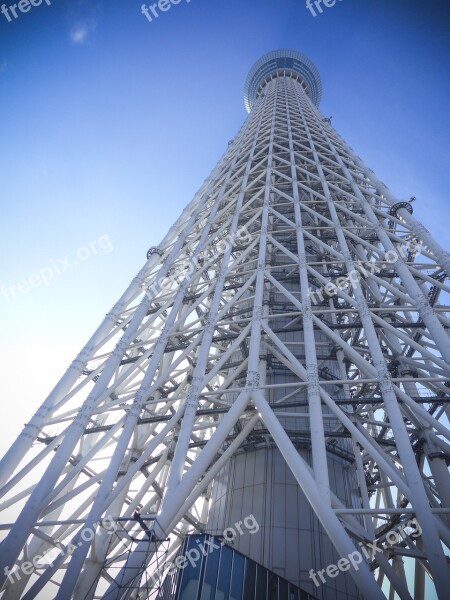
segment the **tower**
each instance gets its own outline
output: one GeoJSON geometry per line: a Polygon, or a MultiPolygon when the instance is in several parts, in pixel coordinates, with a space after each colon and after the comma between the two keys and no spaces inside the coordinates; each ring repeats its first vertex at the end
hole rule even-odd
{"type": "MultiPolygon", "coordinates": [[[[449,292],[450,257],[414,217],[411,202],[397,201],[318,111],[322,87],[317,69],[307,57],[288,49],[266,54],[251,70],[244,89],[248,118],[202,187],[160,244],[150,249],[143,267],[0,463],[0,492],[5,538],[0,548],[1,599],[87,599],[162,598],[160,562],[177,560],[192,532],[220,539],[235,557],[243,557],[241,600],[272,598],[269,586],[276,582],[278,598],[385,598],[381,585],[403,598],[424,598],[425,578],[431,577],[440,599],[446,597],[450,579],[446,556],[450,542],[450,503],[448,411],[450,364],[449,318],[441,301],[449,292]]],[[[185,597],[179,587],[181,564],[173,573],[177,597],[191,598],[204,585],[205,598],[233,597],[231,591],[215,593],[220,565],[207,583],[208,557],[204,568],[185,597]]]]}

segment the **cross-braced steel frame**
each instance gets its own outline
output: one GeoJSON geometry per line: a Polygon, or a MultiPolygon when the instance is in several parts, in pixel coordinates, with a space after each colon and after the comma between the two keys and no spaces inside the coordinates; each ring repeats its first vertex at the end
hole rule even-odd
{"type": "MultiPolygon", "coordinates": [[[[272,66],[252,73],[248,118],[219,163],[159,246],[150,250],[146,263],[2,460],[0,474],[3,540],[0,550],[1,600],[31,599],[48,593],[57,600],[96,598],[147,598],[141,578],[162,540],[170,540],[168,558],[176,554],[186,531],[204,531],[213,480],[234,454],[263,438],[281,453],[338,554],[343,557],[359,549],[361,543],[382,542],[389,531],[401,532],[395,545],[349,572],[365,599],[380,599],[396,592],[401,599],[424,599],[425,579],[430,578],[442,600],[450,588],[447,554],[450,543],[449,413],[450,351],[448,305],[450,257],[413,216],[410,202],[398,202],[317,110],[320,82],[309,61],[295,52],[296,62],[276,63],[282,52],[265,56],[262,65],[275,61],[272,66]],[[344,457],[357,482],[358,503],[346,504],[331,490],[327,460],[331,452],[344,457]],[[138,542],[132,551],[100,524],[110,514],[138,542]],[[402,526],[415,516],[422,533],[415,538],[402,526]],[[311,448],[311,463],[298,452],[298,437],[311,448]],[[290,374],[289,383],[277,381],[274,367],[290,374]],[[414,576],[405,574],[404,561],[415,561],[414,576]],[[37,556],[37,569],[21,569],[21,565],[37,556]],[[286,342],[285,331],[294,332],[296,343],[286,342]],[[17,569],[7,578],[5,568],[17,569]]],[[[317,570],[328,565],[310,565],[317,570]]]]}

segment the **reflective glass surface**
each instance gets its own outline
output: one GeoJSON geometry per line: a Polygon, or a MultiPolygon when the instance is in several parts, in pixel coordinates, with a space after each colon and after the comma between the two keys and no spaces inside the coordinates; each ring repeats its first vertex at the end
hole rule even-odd
{"type": "Polygon", "coordinates": [[[202,600],[215,600],[216,596],[215,595],[218,573],[220,554],[220,550],[214,549],[211,553],[211,546],[209,546],[207,552],[206,562],[201,599],[202,600]]]}
{"type": "Polygon", "coordinates": [[[229,600],[242,600],[243,583],[244,579],[245,558],[240,554],[234,552],[233,561],[232,580],[229,600]]]}
{"type": "Polygon", "coordinates": [[[229,593],[232,570],[233,552],[228,546],[224,545],[221,550],[221,554],[219,568],[219,573],[215,600],[229,600],[229,593]]]}
{"type": "Polygon", "coordinates": [[[285,580],[280,578],[279,585],[279,600],[289,600],[288,591],[288,582],[285,580]]]}
{"type": "Polygon", "coordinates": [[[192,558],[186,562],[184,568],[181,570],[180,587],[178,595],[179,600],[191,600],[198,597],[197,596],[200,580],[201,560],[194,561],[194,558],[198,555],[200,555],[200,551],[198,547],[198,543],[203,541],[200,536],[193,536],[187,539],[187,544],[185,544],[186,551],[183,556],[192,558]]]}
{"type": "Polygon", "coordinates": [[[225,544],[220,539],[207,535],[187,536],[176,560],[180,568],[173,567],[163,584],[157,600],[316,600],[314,597],[273,572],[225,544]]]}
{"type": "Polygon", "coordinates": [[[267,598],[267,576],[268,570],[261,565],[257,565],[257,570],[256,593],[256,599],[261,598],[267,598]]]}
{"type": "Polygon", "coordinates": [[[267,600],[278,600],[278,586],[279,578],[276,574],[269,570],[268,575],[268,589],[267,600]]]}
{"type": "Polygon", "coordinates": [[[243,600],[254,600],[255,596],[256,570],[256,563],[250,560],[246,560],[246,565],[244,581],[244,587],[243,600]]]}

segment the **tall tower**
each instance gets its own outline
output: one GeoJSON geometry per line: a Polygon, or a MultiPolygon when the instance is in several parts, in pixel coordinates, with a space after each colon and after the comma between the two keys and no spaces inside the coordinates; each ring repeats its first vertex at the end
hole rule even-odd
{"type": "Polygon", "coordinates": [[[251,70],[244,89],[248,118],[207,180],[159,245],[150,249],[143,267],[3,459],[0,474],[3,541],[0,547],[1,599],[161,598],[159,562],[174,560],[190,534],[216,535],[234,527],[233,541],[221,535],[234,561],[208,562],[183,592],[179,575],[171,598],[241,600],[306,598],[308,593],[323,600],[402,598],[424,599],[425,580],[431,579],[440,599],[448,597],[450,578],[446,555],[450,546],[449,410],[450,350],[448,306],[441,304],[449,292],[450,257],[414,217],[411,201],[398,201],[334,130],[318,109],[321,93],[320,74],[308,58],[292,50],[267,53],[251,70]],[[237,564],[247,565],[243,587],[229,582],[237,564]],[[243,528],[248,518],[259,527],[251,532],[243,528]]]}

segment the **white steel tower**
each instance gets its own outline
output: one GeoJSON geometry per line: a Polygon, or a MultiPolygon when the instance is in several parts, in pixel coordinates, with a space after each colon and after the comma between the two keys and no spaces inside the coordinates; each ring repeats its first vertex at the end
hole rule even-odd
{"type": "Polygon", "coordinates": [[[155,564],[175,557],[186,534],[195,532],[216,534],[251,514],[260,526],[258,534],[236,536],[233,548],[322,600],[402,598],[424,600],[426,579],[441,599],[448,598],[450,578],[447,556],[450,545],[450,432],[448,426],[450,351],[448,305],[450,257],[413,216],[411,201],[398,201],[335,131],[318,109],[322,84],[312,61],[293,50],[269,52],[252,67],[244,90],[248,118],[210,176],[159,245],[150,249],[144,266],[2,460],[0,474],[3,541],[0,547],[1,600],[154,598],[159,594],[155,564]],[[109,532],[104,517],[113,517],[115,533],[109,532]],[[346,569],[340,560],[355,556],[346,569]]]}

